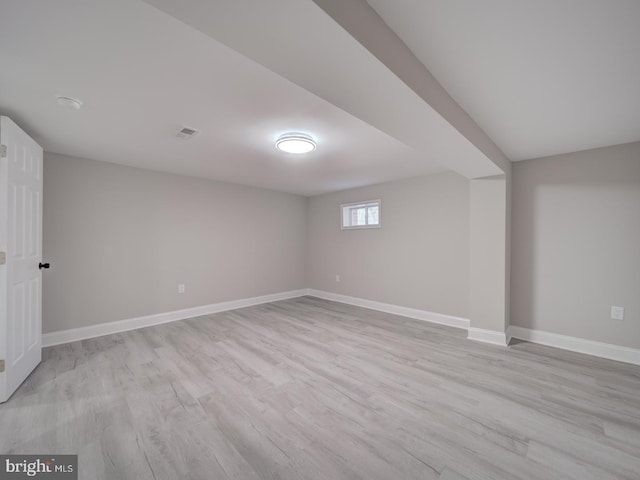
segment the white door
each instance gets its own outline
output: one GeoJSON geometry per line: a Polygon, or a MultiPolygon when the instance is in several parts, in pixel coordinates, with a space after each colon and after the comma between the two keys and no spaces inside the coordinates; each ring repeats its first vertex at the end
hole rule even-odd
{"type": "Polygon", "coordinates": [[[41,291],[42,277],[40,267],[42,259],[42,194],[43,150],[29,136],[7,117],[1,116],[0,121],[0,356],[0,402],[6,401],[41,361],[41,312],[42,298],[41,291]]]}

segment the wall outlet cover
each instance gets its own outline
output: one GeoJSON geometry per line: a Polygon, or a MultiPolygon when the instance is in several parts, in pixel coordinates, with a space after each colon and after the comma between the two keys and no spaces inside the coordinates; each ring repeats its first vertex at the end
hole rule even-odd
{"type": "Polygon", "coordinates": [[[624,318],[624,307],[618,306],[611,306],[611,319],[618,320],[623,320],[624,318]]]}

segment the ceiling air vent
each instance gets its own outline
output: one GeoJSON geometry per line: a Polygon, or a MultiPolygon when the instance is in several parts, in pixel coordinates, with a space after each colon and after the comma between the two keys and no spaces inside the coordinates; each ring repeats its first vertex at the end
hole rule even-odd
{"type": "Polygon", "coordinates": [[[193,137],[199,133],[199,131],[188,127],[184,127],[177,133],[177,137],[185,140],[189,139],[193,137]]]}

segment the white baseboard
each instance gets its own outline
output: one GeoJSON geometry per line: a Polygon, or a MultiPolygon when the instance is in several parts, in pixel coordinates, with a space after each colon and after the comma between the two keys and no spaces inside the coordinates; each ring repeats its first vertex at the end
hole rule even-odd
{"type": "Polygon", "coordinates": [[[299,297],[307,294],[307,289],[297,290],[223,302],[162,313],[121,320],[89,326],[43,334],[42,339],[42,347],[57,345],[136,329],[190,318],[225,311],[271,302],[299,297]]]}
{"type": "Polygon", "coordinates": [[[472,340],[495,345],[504,346],[508,346],[507,335],[503,332],[483,329],[471,327],[468,327],[468,333],[467,338],[472,340]]]}
{"type": "Polygon", "coordinates": [[[543,331],[514,326],[509,327],[507,333],[470,327],[469,319],[369,300],[313,289],[296,290],[212,304],[94,325],[44,334],[42,338],[42,346],[47,347],[171,322],[219,312],[308,295],[324,299],[434,323],[468,330],[468,339],[503,346],[507,345],[510,338],[518,339],[576,352],[632,364],[640,365],[640,349],[626,347],[543,331]]]}
{"type": "Polygon", "coordinates": [[[422,310],[390,304],[343,295],[335,293],[312,289],[308,289],[307,294],[315,297],[337,302],[361,307],[429,322],[458,328],[469,329],[469,319],[422,310]]]}
{"type": "Polygon", "coordinates": [[[585,354],[633,364],[640,365],[640,349],[626,347],[595,341],[558,334],[539,330],[535,330],[517,326],[509,326],[509,336],[513,338],[585,354]]]}

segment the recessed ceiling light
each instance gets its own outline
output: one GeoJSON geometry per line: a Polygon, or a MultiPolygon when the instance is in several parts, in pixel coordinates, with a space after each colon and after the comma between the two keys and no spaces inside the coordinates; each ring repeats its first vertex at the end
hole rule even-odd
{"type": "Polygon", "coordinates": [[[69,97],[63,96],[58,96],[57,101],[60,106],[72,108],[78,110],[82,107],[82,103],[80,100],[69,97]]]}
{"type": "Polygon", "coordinates": [[[314,140],[308,135],[297,133],[288,133],[280,136],[276,141],[275,146],[280,150],[288,153],[297,154],[303,154],[315,150],[316,144],[314,140]]]}

